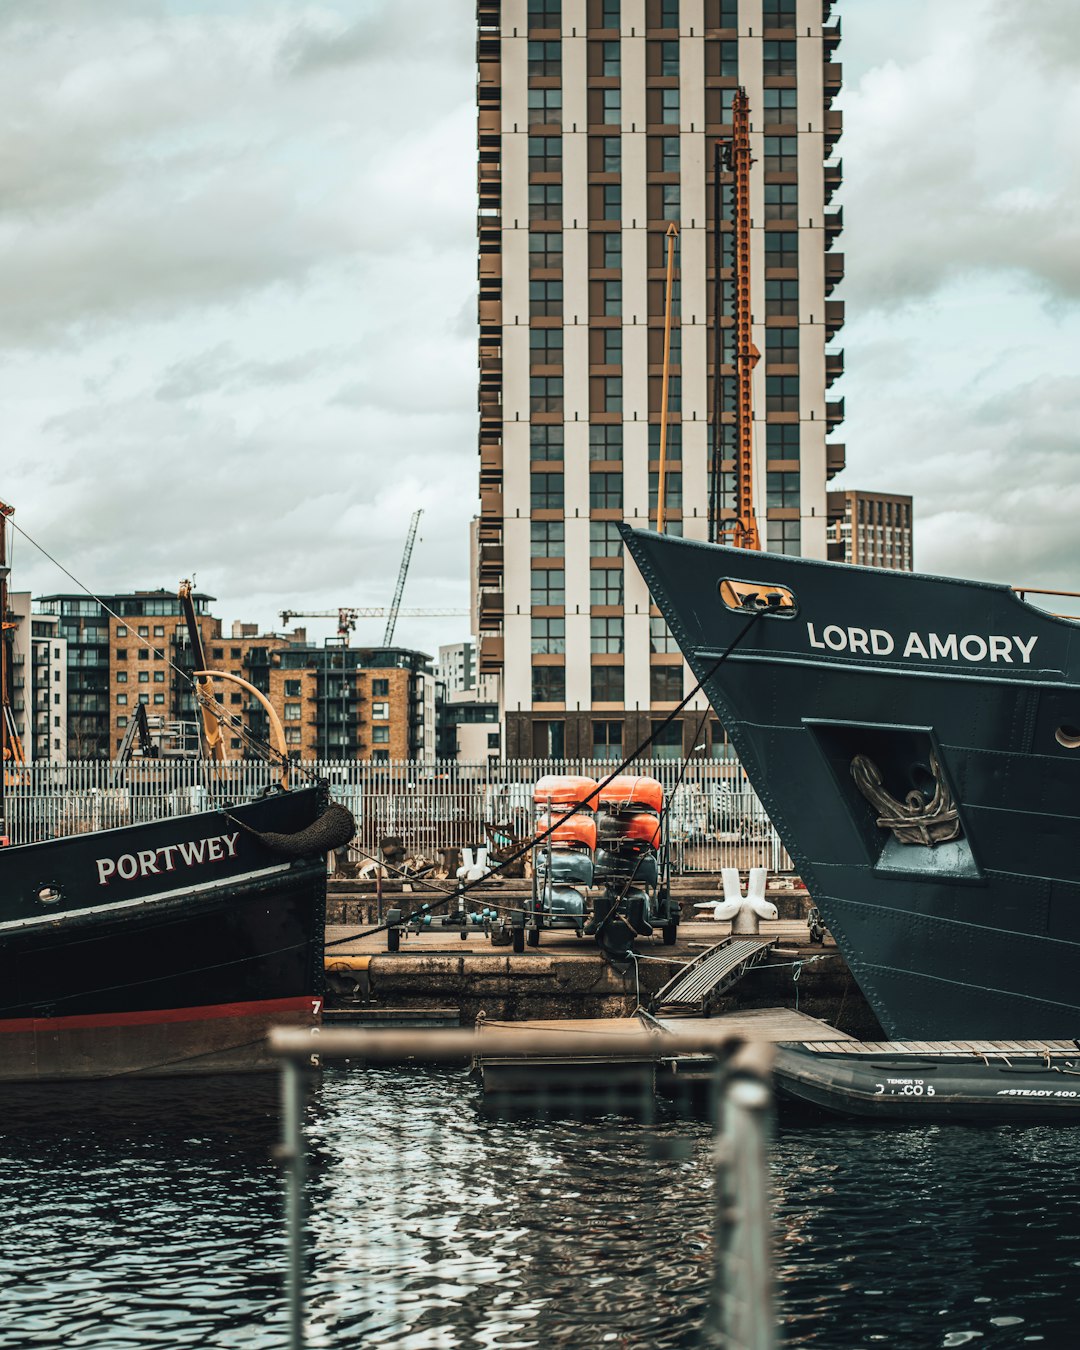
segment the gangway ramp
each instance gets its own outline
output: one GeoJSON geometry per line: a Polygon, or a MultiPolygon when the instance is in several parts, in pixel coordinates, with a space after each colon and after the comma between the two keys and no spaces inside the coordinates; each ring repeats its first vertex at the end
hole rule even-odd
{"type": "Polygon", "coordinates": [[[725,992],[735,984],[751,969],[762,961],[766,953],[777,944],[775,939],[755,936],[729,936],[696,957],[679,971],[655,996],[650,1006],[651,1013],[658,1016],[669,1015],[706,1014],[711,999],[725,992]]]}

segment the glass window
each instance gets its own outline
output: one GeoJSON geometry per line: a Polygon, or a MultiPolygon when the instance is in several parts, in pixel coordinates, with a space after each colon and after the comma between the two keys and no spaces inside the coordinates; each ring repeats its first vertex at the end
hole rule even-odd
{"type": "Polygon", "coordinates": [[[624,697],[624,668],[620,665],[598,665],[591,668],[591,696],[593,702],[622,702],[624,697]]]}
{"type": "Polygon", "coordinates": [[[592,424],[589,432],[591,460],[621,460],[623,452],[623,430],[620,424],[592,424]]]}
{"type": "Polygon", "coordinates": [[[372,702],[371,715],[373,720],[387,720],[390,715],[389,703],[385,701],[372,702]]]}
{"type": "Polygon", "coordinates": [[[678,125],[680,120],[679,105],[679,89],[664,88],[660,90],[661,98],[661,123],[669,125],[678,125]]]}
{"type": "Polygon", "coordinates": [[[793,88],[766,88],[763,92],[763,125],[797,123],[797,91],[793,88]]]}
{"type": "Polygon", "coordinates": [[[602,92],[602,105],[603,109],[602,118],[604,125],[619,125],[621,121],[621,89],[604,88],[602,92]]]}
{"type": "Polygon", "coordinates": [[[538,268],[557,268],[562,266],[563,248],[563,237],[560,231],[530,231],[529,238],[529,258],[530,266],[538,268]]]}
{"type": "Polygon", "coordinates": [[[538,184],[532,183],[528,185],[529,207],[529,219],[534,220],[561,220],[562,210],[562,186],[558,183],[548,183],[538,184]]]}
{"type": "Polygon", "coordinates": [[[767,474],[767,484],[766,503],[768,507],[789,508],[798,508],[800,504],[800,474],[796,471],[778,472],[770,470],[767,474]]]}
{"type": "Polygon", "coordinates": [[[603,41],[602,46],[602,76],[607,77],[618,77],[620,73],[620,59],[621,43],[617,41],[603,41]]]}
{"type": "Polygon", "coordinates": [[[373,697],[386,697],[389,693],[389,679],[373,679],[371,683],[371,693],[373,697]]]}
{"type": "Polygon", "coordinates": [[[165,701],[165,697],[164,693],[155,692],[153,696],[153,705],[163,705],[165,701]]]}
{"type": "Polygon", "coordinates": [[[563,313],[563,282],[553,280],[531,280],[529,284],[530,304],[530,313],[535,316],[557,316],[563,313]]]}
{"type": "Polygon", "coordinates": [[[662,204],[662,218],[667,221],[678,221],[680,217],[680,184],[661,184],[662,204]]]}
{"type": "MultiPolygon", "coordinates": [[[[678,423],[668,424],[665,451],[665,461],[681,461],[682,453],[682,425],[678,423]]],[[[652,423],[649,427],[649,460],[658,460],[660,452],[660,426],[652,423]]]]}
{"type": "Polygon", "coordinates": [[[677,719],[666,726],[663,721],[653,721],[651,727],[654,738],[649,749],[649,756],[660,759],[681,759],[683,752],[682,722],[677,719]]]}
{"type": "Polygon", "coordinates": [[[604,136],[602,140],[602,171],[608,173],[619,173],[621,168],[621,136],[604,136]]]}
{"type": "Polygon", "coordinates": [[[782,280],[768,279],[765,283],[766,316],[785,315],[797,316],[799,296],[797,279],[786,279],[782,280]]]}
{"type": "Polygon", "coordinates": [[[615,231],[609,231],[603,234],[603,267],[616,269],[621,268],[622,258],[622,239],[621,232],[615,231]]]}
{"type": "Polygon", "coordinates": [[[532,413],[562,412],[564,403],[564,383],[561,376],[531,376],[530,381],[530,404],[532,413]]]}
{"type": "Polygon", "coordinates": [[[771,364],[782,364],[797,365],[799,361],[799,328],[768,326],[766,330],[766,361],[771,364]]]}
{"type": "Polygon", "coordinates": [[[767,28],[786,27],[794,27],[796,20],[796,0],[763,0],[763,10],[762,14],[763,26],[767,28]]]}
{"type": "Polygon", "coordinates": [[[561,509],[564,504],[564,482],[562,473],[551,473],[541,472],[531,474],[531,505],[533,509],[561,509]]]}
{"type": "Polygon", "coordinates": [[[527,11],[529,28],[558,28],[561,24],[561,0],[528,0],[527,11]]]}
{"type": "Polygon", "coordinates": [[[532,697],[535,702],[563,702],[565,698],[565,668],[561,666],[534,666],[532,670],[532,697]]]}
{"type": "Polygon", "coordinates": [[[565,602],[565,573],[563,569],[547,568],[533,569],[531,576],[531,603],[535,606],[563,606],[565,602]]]}
{"type": "Polygon", "coordinates": [[[604,410],[608,412],[622,411],[623,399],[622,376],[605,376],[604,381],[604,410]]]}
{"type": "Polygon", "coordinates": [[[763,46],[763,75],[768,76],[791,76],[796,74],[796,43],[792,41],[764,41],[763,46]]]}
{"type": "Polygon", "coordinates": [[[531,649],[533,654],[560,655],[565,653],[565,619],[561,617],[548,617],[544,618],[531,618],[531,649]]]}
{"type": "Polygon", "coordinates": [[[562,163],[562,141],[560,136],[529,136],[528,143],[529,173],[550,172],[560,172],[562,163]]]}
{"type": "Polygon", "coordinates": [[[604,184],[603,189],[603,218],[607,220],[619,220],[621,216],[621,186],[617,184],[604,184]]]}
{"type": "Polygon", "coordinates": [[[663,172],[679,172],[680,166],[680,138],[676,136],[664,136],[662,138],[661,168],[663,172]]]}
{"type": "MultiPolygon", "coordinates": [[[[677,470],[665,470],[665,510],[678,509],[682,508],[682,472],[677,470]]],[[[651,510],[658,510],[658,492],[659,474],[657,470],[649,473],[649,501],[651,510]]]]}
{"type": "Polygon", "coordinates": [[[733,41],[721,41],[719,47],[720,75],[726,77],[738,77],[738,43],[733,41]]]}
{"type": "Polygon", "coordinates": [[[128,726],[128,717],[125,715],[118,715],[116,718],[116,726],[122,728],[128,726]]]}
{"type": "Polygon", "coordinates": [[[603,312],[605,316],[618,316],[622,314],[621,297],[621,282],[617,280],[606,280],[603,284],[604,307],[603,312]]]}
{"type": "Polygon", "coordinates": [[[128,629],[124,626],[118,626],[116,632],[117,638],[125,638],[128,634],[128,629]]]}
{"type": "Polygon", "coordinates": [[[385,744],[389,743],[390,735],[390,727],[372,727],[371,732],[372,744],[385,744]]]}
{"type": "Polygon", "coordinates": [[[764,140],[764,172],[797,172],[797,138],[793,136],[766,136],[764,140]]]}
{"type": "Polygon", "coordinates": [[[155,637],[165,637],[165,629],[163,625],[155,625],[153,629],[153,633],[155,637]]]}
{"type": "Polygon", "coordinates": [[[541,328],[535,327],[530,329],[529,341],[532,364],[543,365],[561,365],[563,360],[564,335],[562,328],[541,328]]]}
{"type": "Polygon", "coordinates": [[[561,88],[529,88],[527,95],[530,124],[556,124],[561,122],[561,111],[562,105],[561,88]]]}
{"type": "Polygon", "coordinates": [[[146,625],[139,625],[137,629],[138,636],[145,638],[149,636],[149,627],[146,625]]]}
{"type": "Polygon", "coordinates": [[[788,423],[782,424],[768,423],[766,429],[767,460],[786,459],[798,459],[800,450],[799,423],[788,423]]]}
{"type": "Polygon", "coordinates": [[[797,376],[770,376],[766,375],[766,411],[799,411],[799,381],[797,376]]]}
{"type": "Polygon", "coordinates": [[[679,76],[679,42],[675,40],[665,40],[660,43],[660,75],[665,76],[679,76]]]}
{"type": "Polygon", "coordinates": [[[590,506],[594,509],[616,509],[622,507],[622,473],[609,471],[590,473],[590,506]]]}
{"type": "Polygon", "coordinates": [[[117,671],[114,678],[119,683],[126,683],[128,679],[128,674],[126,670],[122,671],[117,671]]]}
{"type": "Polygon", "coordinates": [[[531,521],[531,555],[538,557],[562,557],[565,552],[565,522],[561,520],[555,521],[531,521]]]}
{"type": "Polygon", "coordinates": [[[681,665],[655,665],[650,667],[650,699],[652,703],[679,702],[683,696],[683,669],[681,665]]]}
{"type": "Polygon", "coordinates": [[[768,551],[793,556],[801,556],[801,523],[797,520],[767,520],[766,525],[766,541],[768,551]]]}
{"type": "Polygon", "coordinates": [[[531,425],[530,430],[530,451],[532,460],[562,461],[564,457],[564,427],[560,425],[531,425]]]}
{"type": "Polygon", "coordinates": [[[798,267],[798,238],[796,230],[766,230],[764,239],[765,245],[765,263],[767,267],[794,269],[798,267]]]}
{"type": "Polygon", "coordinates": [[[609,520],[590,522],[590,557],[620,557],[622,553],[622,539],[618,531],[618,522],[609,520]]]}
{"type": "Polygon", "coordinates": [[[128,697],[127,693],[118,693],[116,697],[116,703],[120,706],[126,706],[128,702],[128,697]]]}
{"type": "Polygon", "coordinates": [[[528,76],[533,77],[559,77],[561,63],[560,42],[555,40],[529,40],[528,45],[528,76]]]}
{"type": "Polygon", "coordinates": [[[155,670],[153,674],[154,682],[164,682],[165,678],[165,672],[162,670],[155,670]]]}
{"type": "Polygon", "coordinates": [[[650,652],[657,654],[675,653],[679,650],[665,620],[661,617],[650,616],[650,652]]]}
{"type": "Polygon", "coordinates": [[[600,760],[617,761],[622,759],[622,745],[623,723],[616,721],[599,721],[592,724],[593,740],[592,758],[600,760]]]}
{"type": "Polygon", "coordinates": [[[138,683],[149,683],[149,671],[138,671],[138,683]]]}
{"type": "Polygon", "coordinates": [[[601,330],[602,334],[602,363],[606,365],[620,365],[622,361],[623,343],[623,335],[621,327],[617,328],[609,328],[601,330]]]}
{"type": "Polygon", "coordinates": [[[618,29],[620,25],[620,0],[603,0],[602,7],[602,27],[609,29],[618,29]]]}
{"type": "Polygon", "coordinates": [[[598,654],[622,654],[624,650],[624,622],[622,617],[595,617],[590,620],[591,638],[591,652],[598,654]]]}
{"type": "Polygon", "coordinates": [[[766,183],[764,189],[765,220],[797,220],[798,212],[798,184],[790,183],[786,184],[766,183]]]}
{"type": "Polygon", "coordinates": [[[590,571],[590,602],[592,606],[621,606],[623,599],[623,569],[619,568],[595,568],[590,571]]]}
{"type": "Polygon", "coordinates": [[[661,7],[660,26],[664,28],[679,28],[679,0],[661,0],[661,7]]]}

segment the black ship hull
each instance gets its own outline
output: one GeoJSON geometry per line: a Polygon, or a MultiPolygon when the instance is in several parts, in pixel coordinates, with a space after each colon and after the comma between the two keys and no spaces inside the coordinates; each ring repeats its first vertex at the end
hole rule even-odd
{"type": "Polygon", "coordinates": [[[1080,1030],[1080,626],[1033,609],[1007,587],[845,566],[717,547],[627,530],[626,541],[657,603],[739,754],[744,767],[887,1036],[894,1040],[1073,1038],[1080,1030]],[[774,604],[782,587],[793,603],[774,604]]]}
{"type": "Polygon", "coordinates": [[[314,787],[270,797],[249,805],[0,850],[0,1080],[45,1081],[57,1079],[250,1071],[272,1067],[263,1045],[269,1025],[318,1025],[322,1004],[326,870],[324,853],[286,859],[262,838],[263,834],[294,835],[313,824],[325,803],[325,791],[314,787]]]}

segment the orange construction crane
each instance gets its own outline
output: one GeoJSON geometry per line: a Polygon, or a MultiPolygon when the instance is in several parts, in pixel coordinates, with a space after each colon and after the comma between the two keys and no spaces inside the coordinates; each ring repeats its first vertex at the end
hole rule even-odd
{"type": "Polygon", "coordinates": [[[733,99],[731,137],[716,143],[715,173],[716,181],[715,201],[717,312],[715,367],[717,413],[714,430],[714,502],[718,504],[722,442],[719,411],[722,356],[720,315],[724,312],[722,304],[720,232],[721,168],[731,173],[733,180],[733,230],[734,324],[736,387],[735,410],[735,520],[726,526],[721,526],[719,509],[714,510],[716,538],[729,540],[734,546],[758,550],[761,546],[753,499],[753,424],[752,373],[761,356],[752,339],[750,213],[750,171],[752,163],[749,134],[749,101],[744,87],[738,87],[733,99]]]}

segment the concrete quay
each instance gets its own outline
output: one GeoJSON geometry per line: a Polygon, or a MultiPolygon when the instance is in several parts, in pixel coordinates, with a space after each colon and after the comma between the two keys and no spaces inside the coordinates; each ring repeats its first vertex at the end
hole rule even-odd
{"type": "MultiPolygon", "coordinates": [[[[457,929],[435,926],[416,934],[402,934],[400,951],[388,953],[385,932],[362,937],[360,924],[328,923],[325,962],[329,992],[327,1021],[389,1026],[473,1025],[479,1015],[502,1022],[631,1017],[688,962],[730,934],[731,924],[697,918],[681,923],[677,945],[665,948],[659,937],[637,941],[639,960],[624,971],[609,965],[591,940],[560,931],[542,933],[540,946],[515,955],[508,946],[494,946],[484,932],[472,931],[463,941],[457,929]]],[[[805,919],[782,918],[761,923],[761,936],[777,942],[764,961],[708,1007],[713,1015],[782,1008],[796,1009],[861,1039],[879,1039],[881,1032],[829,935],[821,946],[810,943],[805,919]]],[[[485,893],[472,892],[476,908],[484,906],[485,893]]],[[[488,893],[486,903],[503,903],[488,893]]]]}

